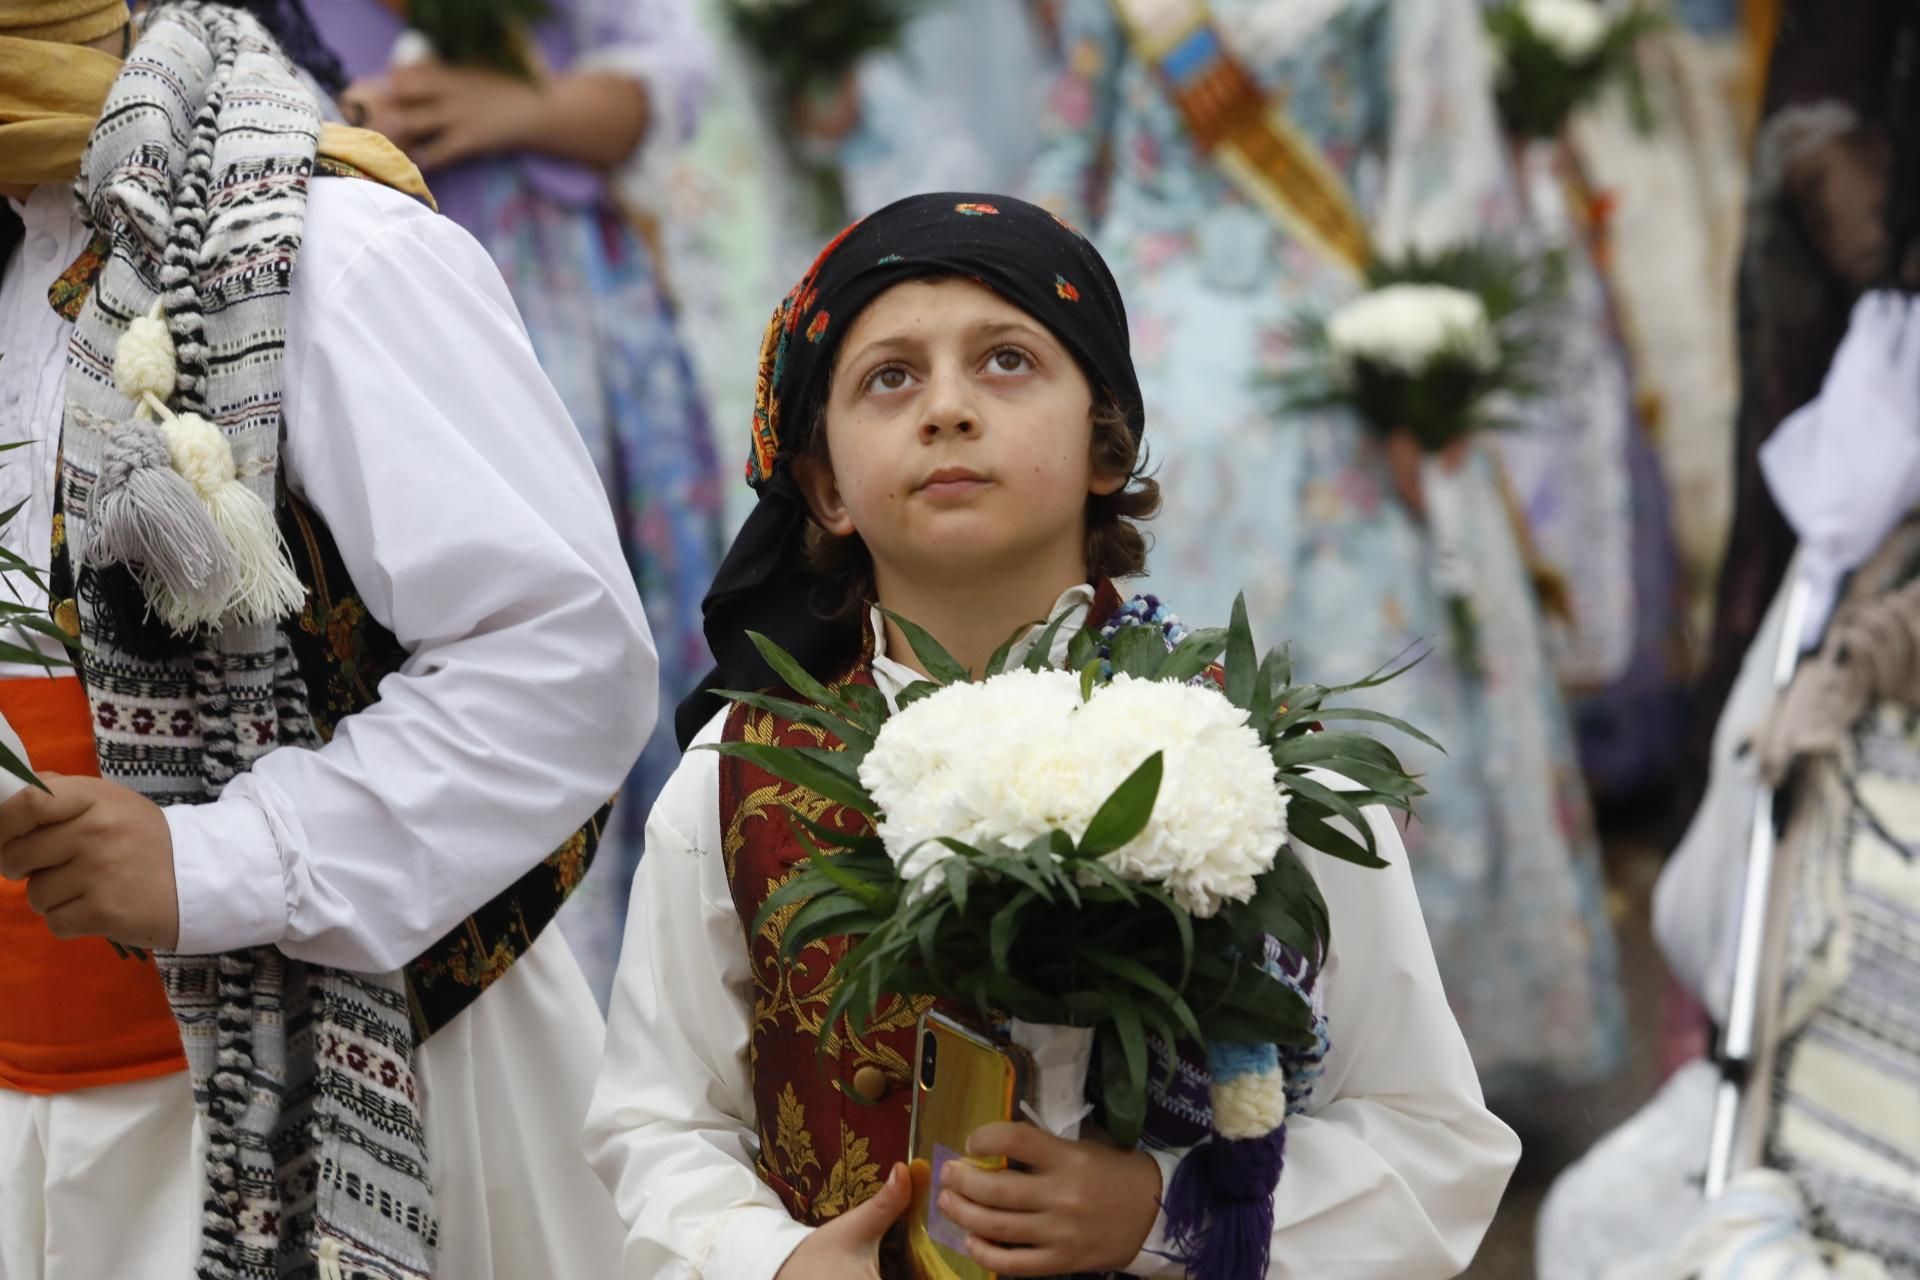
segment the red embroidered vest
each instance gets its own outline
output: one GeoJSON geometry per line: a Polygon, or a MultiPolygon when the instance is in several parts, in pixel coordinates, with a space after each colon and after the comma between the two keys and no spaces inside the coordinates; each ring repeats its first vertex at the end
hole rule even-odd
{"type": "MultiPolygon", "coordinates": [[[[848,948],[844,938],[817,942],[791,965],[781,957],[781,934],[793,911],[780,912],[748,944],[754,980],[749,1064],[760,1151],[757,1170],[798,1221],[816,1225],[847,1211],[877,1191],[892,1163],[907,1159],[916,1025],[931,1000],[891,998],[877,1011],[868,1030],[855,1036],[843,1021],[821,1054],[819,1032],[832,991],[828,974],[848,948]]],[[[746,930],[769,895],[801,866],[807,857],[785,813],[791,807],[822,823],[851,833],[868,825],[865,817],[735,758],[723,757],[720,766],[722,849],[733,899],[746,930]]],[[[838,746],[824,731],[736,704],[726,720],[725,739],[793,746],[838,746]]],[[[864,662],[841,682],[873,683],[864,662]]]]}

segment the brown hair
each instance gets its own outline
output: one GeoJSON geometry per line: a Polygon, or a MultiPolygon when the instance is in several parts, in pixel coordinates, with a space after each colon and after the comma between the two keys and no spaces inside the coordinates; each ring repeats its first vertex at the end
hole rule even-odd
{"type": "MultiPolygon", "coordinates": [[[[1090,460],[1095,473],[1126,476],[1126,483],[1110,495],[1089,494],[1086,511],[1085,558],[1090,579],[1133,577],[1145,571],[1150,541],[1139,525],[1156,515],[1161,505],[1159,485],[1146,471],[1147,455],[1129,423],[1125,411],[1110,399],[1101,402],[1091,413],[1090,460]]],[[[809,517],[805,530],[803,552],[805,568],[818,580],[814,607],[826,618],[850,617],[874,598],[875,592],[871,556],[860,535],[834,536],[809,517]]],[[[825,419],[825,404],[817,406],[802,454],[831,466],[825,419]]]]}

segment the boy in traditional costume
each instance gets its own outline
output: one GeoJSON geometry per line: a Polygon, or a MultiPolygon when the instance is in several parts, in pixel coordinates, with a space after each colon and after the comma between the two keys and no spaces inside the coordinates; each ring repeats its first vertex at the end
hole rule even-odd
{"type": "Polygon", "coordinates": [[[254,18],[219,3],[158,5],[135,40],[120,0],[11,0],[0,8],[0,437],[9,587],[34,601],[46,565],[50,615],[73,639],[77,680],[10,661],[0,705],[47,782],[0,804],[0,1272],[3,1280],[600,1277],[616,1264],[620,1224],[566,1135],[579,1131],[602,1033],[594,1002],[562,938],[542,932],[591,857],[602,817],[653,720],[654,652],[599,482],[485,252],[421,201],[417,172],[376,136],[322,127],[319,105],[254,18]]]}
{"type": "MultiPolygon", "coordinates": [[[[720,665],[708,688],[755,689],[779,683],[744,633],[767,634],[820,679],[869,682],[890,700],[921,674],[900,630],[872,602],[923,626],[972,671],[1023,621],[1062,614],[1093,627],[1171,624],[1157,601],[1121,601],[1109,580],[1141,571],[1156,487],[1141,475],[1143,416],[1118,289],[1092,245],[1046,212],[1012,198],[948,193],[911,197],[868,217],[830,245],[776,313],[764,348],[749,477],[761,496],[707,600],[708,635],[720,665]]],[[[629,1225],[625,1276],[689,1275],[715,1280],[807,1280],[896,1273],[902,1261],[885,1238],[911,1196],[905,1169],[918,1003],[889,998],[864,1034],[843,1031],[816,1057],[838,943],[799,966],[782,960],[778,922],[751,932],[762,902],[805,858],[783,812],[806,795],[741,759],[691,751],[652,813],[612,1007],[608,1051],[588,1123],[587,1150],[629,1225]]],[[[1302,849],[1331,909],[1333,946],[1311,994],[1332,1049],[1297,1060],[1300,1109],[1286,1125],[1285,1164],[1272,1205],[1271,1275],[1446,1277],[1468,1265],[1518,1155],[1514,1135],[1485,1109],[1472,1064],[1441,989],[1398,835],[1382,810],[1368,816],[1388,871],[1366,871],[1302,849]]],[[[1184,1058],[1176,1078],[1150,1100],[1144,1151],[1060,1139],[1022,1122],[977,1131],[969,1154],[1013,1161],[1001,1172],[947,1164],[939,1202],[982,1264],[1004,1275],[1183,1274],[1161,1206],[1184,1152],[1212,1140],[1205,1069],[1184,1058]]],[[[725,712],[709,693],[680,707],[682,741],[814,743],[806,728],[742,706],[725,712]]]]}

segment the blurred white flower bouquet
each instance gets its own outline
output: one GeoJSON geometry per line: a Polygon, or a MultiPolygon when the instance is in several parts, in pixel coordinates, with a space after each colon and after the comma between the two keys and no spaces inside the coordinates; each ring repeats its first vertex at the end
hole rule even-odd
{"type": "Polygon", "coordinates": [[[1528,139],[1557,137],[1573,111],[1589,103],[1616,80],[1625,85],[1636,120],[1644,130],[1651,126],[1651,114],[1636,56],[1638,40],[1665,25],[1661,15],[1637,2],[1611,8],[1591,0],[1507,0],[1488,11],[1485,19],[1496,67],[1496,99],[1508,131],[1528,139]]]}
{"type": "MultiPolygon", "coordinates": [[[[1312,1044],[1312,1010],[1266,966],[1269,937],[1316,966],[1328,941],[1328,915],[1312,877],[1286,844],[1290,833],[1331,855],[1379,867],[1361,807],[1377,802],[1404,808],[1423,791],[1384,744],[1361,732],[1322,731],[1316,722],[1365,719],[1424,735],[1380,713],[1327,706],[1328,697],[1388,680],[1396,671],[1336,689],[1294,684],[1284,650],[1257,658],[1242,605],[1229,627],[1173,637],[1154,624],[1075,633],[1059,669],[1048,662],[1066,618],[1055,618],[1019,665],[1008,670],[1011,638],[977,681],[922,630],[895,618],[934,680],[908,686],[896,713],[867,685],[826,688],[763,636],[752,640],[801,701],[739,691],[724,696],[827,731],[845,748],[787,748],[747,741],[716,746],[872,821],[853,836],[793,812],[809,864],[766,901],[755,931],[780,911],[794,912],[782,938],[789,959],[826,936],[858,938],[840,963],[821,1035],[833,1035],[844,1014],[859,1028],[888,994],[941,996],[1030,1024],[1089,1028],[1098,1042],[1107,1128],[1127,1146],[1141,1134],[1148,1088],[1148,1042],[1312,1044]],[[1341,773],[1362,789],[1340,793],[1309,774],[1317,768],[1341,773]]],[[[1283,1080],[1260,1080],[1284,1114],[1283,1080]]]]}

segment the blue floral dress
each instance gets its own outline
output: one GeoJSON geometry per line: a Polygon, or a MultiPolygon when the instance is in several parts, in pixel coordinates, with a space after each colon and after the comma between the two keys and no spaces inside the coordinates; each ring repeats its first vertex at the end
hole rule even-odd
{"type": "MultiPolygon", "coordinates": [[[[1397,500],[1373,435],[1347,412],[1287,413],[1274,380],[1301,359],[1288,334],[1303,311],[1328,312],[1357,291],[1355,279],[1258,212],[1194,145],[1154,73],[1134,56],[1110,0],[1065,0],[1060,13],[1065,66],[1050,98],[1047,140],[1030,186],[1098,242],[1124,290],[1148,413],[1148,439],[1165,496],[1147,588],[1180,600],[1187,618],[1224,619],[1243,590],[1260,644],[1291,643],[1297,677],[1331,685],[1357,678],[1412,648],[1432,650],[1412,672],[1353,701],[1404,716],[1446,744],[1446,755],[1405,743],[1403,757],[1430,789],[1405,837],[1441,973],[1490,1094],[1590,1079],[1612,1070],[1623,1047],[1623,1016],[1591,814],[1570,731],[1492,456],[1481,450],[1451,483],[1466,497],[1456,534],[1467,550],[1478,636],[1472,657],[1453,651],[1426,528],[1397,500]]],[[[1241,58],[1343,175],[1381,244],[1436,244],[1512,227],[1515,209],[1489,101],[1476,0],[1216,0],[1215,22],[1241,58]]]]}

